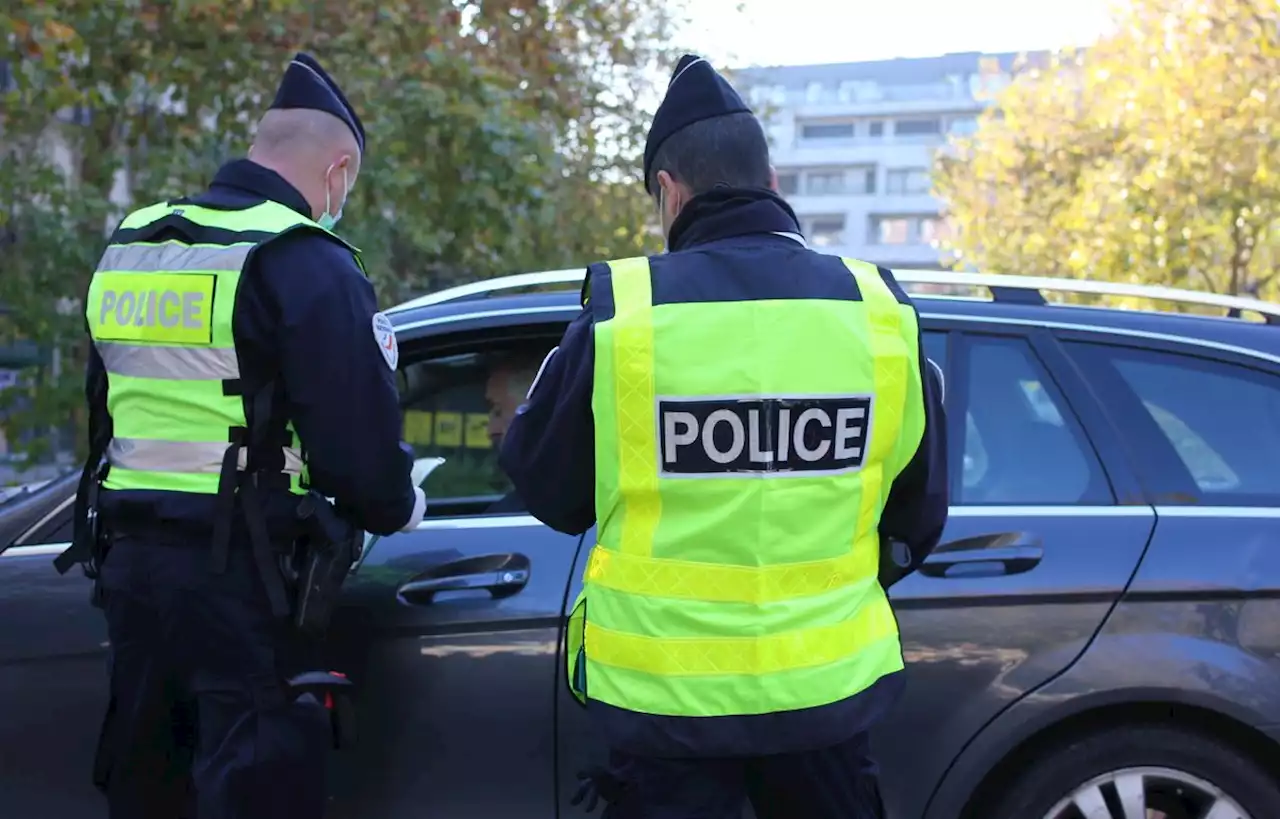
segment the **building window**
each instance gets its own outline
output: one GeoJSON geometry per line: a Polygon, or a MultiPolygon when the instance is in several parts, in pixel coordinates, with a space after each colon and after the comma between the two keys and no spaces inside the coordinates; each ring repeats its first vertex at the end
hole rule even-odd
{"type": "Polygon", "coordinates": [[[807,140],[840,139],[853,138],[853,123],[814,123],[812,124],[805,124],[801,126],[801,138],[807,140]]]}
{"type": "Polygon", "coordinates": [[[876,243],[882,245],[903,245],[911,243],[911,228],[910,219],[905,217],[872,217],[872,234],[875,238],[876,243]]]}
{"type": "Polygon", "coordinates": [[[826,247],[842,245],[844,241],[845,220],[844,216],[816,216],[814,217],[806,217],[801,220],[804,233],[809,244],[815,247],[826,247]]]}
{"type": "Polygon", "coordinates": [[[876,215],[871,217],[871,233],[874,243],[882,245],[908,245],[929,244],[946,239],[949,235],[946,221],[941,217],[934,215],[876,215]]]}
{"type": "Polygon", "coordinates": [[[942,125],[939,119],[934,118],[930,119],[906,119],[895,121],[895,134],[899,136],[915,136],[938,135],[942,134],[942,125]]]}
{"type": "Polygon", "coordinates": [[[808,170],[804,175],[802,194],[808,196],[839,195],[861,195],[875,192],[875,167],[856,167],[808,170]]]}
{"type": "Polygon", "coordinates": [[[846,178],[843,170],[829,171],[811,172],[806,175],[805,190],[808,195],[837,195],[846,193],[846,178]]]}
{"type": "Polygon", "coordinates": [[[933,245],[944,242],[950,239],[952,235],[951,224],[947,219],[939,217],[927,217],[920,220],[920,239],[922,243],[933,245]]]}
{"type": "Polygon", "coordinates": [[[777,176],[778,192],[783,195],[794,195],[798,193],[798,174],[793,172],[780,173],[777,176]]]}
{"type": "Polygon", "coordinates": [[[911,195],[928,194],[931,185],[929,169],[925,168],[901,168],[888,170],[886,177],[886,193],[893,195],[911,195]]]}
{"type": "Polygon", "coordinates": [[[866,168],[860,168],[855,171],[855,179],[862,181],[862,187],[854,192],[869,194],[874,194],[876,191],[876,177],[877,175],[875,167],[868,167],[866,168]]]}
{"type": "Polygon", "coordinates": [[[884,133],[884,121],[873,121],[869,123],[869,136],[874,137],[882,137],[884,133]]]}
{"type": "Polygon", "coordinates": [[[785,105],[787,98],[786,86],[777,85],[755,85],[748,91],[750,100],[754,106],[772,105],[777,106],[785,105]]]}

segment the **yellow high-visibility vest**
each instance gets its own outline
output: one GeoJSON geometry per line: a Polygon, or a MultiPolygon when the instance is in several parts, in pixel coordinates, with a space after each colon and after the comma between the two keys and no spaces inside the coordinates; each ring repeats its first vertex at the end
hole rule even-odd
{"type": "Polygon", "coordinates": [[[597,537],[569,623],[566,659],[574,696],[642,714],[693,717],[764,714],[810,708],[848,699],[904,666],[896,621],[878,579],[878,525],[891,485],[917,450],[925,428],[916,312],[909,303],[900,303],[873,265],[844,259],[861,295],[857,300],[801,299],[654,304],[648,259],[609,262],[614,315],[594,324],[594,395],[597,537]],[[785,347],[766,343],[779,335],[791,341],[785,347]]]}
{"type": "MultiPolygon", "coordinates": [[[[86,304],[86,317],[93,342],[103,362],[108,378],[108,408],[114,433],[105,455],[110,468],[102,485],[109,490],[161,490],[216,495],[225,464],[246,469],[246,409],[238,385],[240,371],[232,328],[241,273],[257,247],[296,230],[312,230],[349,247],[359,264],[359,253],[329,231],[285,205],[269,201],[241,210],[217,210],[189,204],[159,203],[132,213],[122,222],[93,275],[86,304]],[[188,241],[150,241],[161,225],[177,226],[188,241]]],[[[281,448],[283,469],[293,493],[303,493],[305,462],[293,425],[288,425],[290,444],[281,448]]]]}

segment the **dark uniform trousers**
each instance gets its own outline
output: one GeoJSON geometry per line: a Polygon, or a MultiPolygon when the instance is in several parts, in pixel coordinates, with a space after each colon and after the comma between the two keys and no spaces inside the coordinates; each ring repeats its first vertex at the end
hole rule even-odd
{"type": "Polygon", "coordinates": [[[742,819],[744,804],[749,802],[757,819],[883,819],[884,813],[877,780],[877,769],[870,756],[866,733],[840,744],[815,751],[759,757],[702,759],[638,757],[614,751],[610,757],[611,774],[621,787],[604,811],[604,819],[742,819]]]}
{"type": "Polygon", "coordinates": [[[226,572],[211,572],[208,539],[117,534],[101,570],[102,597],[110,638],[110,704],[103,730],[95,779],[107,794],[110,819],[246,819],[250,817],[322,817],[325,800],[324,770],[333,735],[327,709],[310,696],[294,700],[282,685],[305,651],[282,623],[274,619],[247,544],[233,544],[226,572]]]}

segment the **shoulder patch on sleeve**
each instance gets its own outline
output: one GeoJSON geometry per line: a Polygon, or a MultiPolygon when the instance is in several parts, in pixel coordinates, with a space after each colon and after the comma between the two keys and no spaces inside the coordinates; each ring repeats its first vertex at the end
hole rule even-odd
{"type": "Polygon", "coordinates": [[[385,362],[392,371],[397,370],[398,360],[398,344],[394,328],[388,317],[383,312],[378,312],[373,315],[372,322],[373,334],[379,350],[385,362]]]}

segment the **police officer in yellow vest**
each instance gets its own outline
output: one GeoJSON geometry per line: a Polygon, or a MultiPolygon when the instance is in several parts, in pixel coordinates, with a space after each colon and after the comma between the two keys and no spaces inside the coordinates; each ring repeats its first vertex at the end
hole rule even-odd
{"type": "Polygon", "coordinates": [[[659,207],[668,253],[591,265],[584,286],[584,309],[548,358],[504,440],[500,460],[531,513],[560,531],[579,534],[597,526],[580,596],[567,626],[567,680],[612,748],[608,767],[588,777],[616,819],[738,819],[747,799],[760,819],[871,819],[883,815],[867,733],[893,704],[903,686],[904,655],[885,588],[917,566],[937,543],[947,517],[946,452],[939,388],[922,355],[917,311],[887,269],[807,249],[794,213],[778,194],[762,126],[730,85],[701,57],[681,58],[653,122],[643,158],[646,189],[659,207]]]}
{"type": "Polygon", "coordinates": [[[92,344],[87,386],[93,452],[77,500],[82,516],[95,511],[99,536],[90,559],[111,642],[110,705],[100,745],[97,781],[107,794],[111,819],[171,818],[181,815],[184,783],[194,783],[193,808],[200,819],[319,818],[325,805],[324,770],[333,732],[325,705],[285,683],[294,673],[316,668],[309,643],[291,626],[286,557],[301,533],[296,510],[308,489],[335,500],[339,512],[358,528],[384,535],[418,526],[426,501],[411,481],[412,452],[400,442],[396,339],[353,248],[332,232],[360,170],[365,144],[364,127],[337,85],[311,56],[299,53],[287,68],[275,100],[261,121],[249,157],[221,167],[208,190],[191,198],[161,202],[129,214],[115,231],[92,279],[85,308],[92,344]],[[174,727],[175,712],[195,716],[185,738],[174,727]],[[192,756],[189,766],[174,761],[184,749],[192,756]]]}

